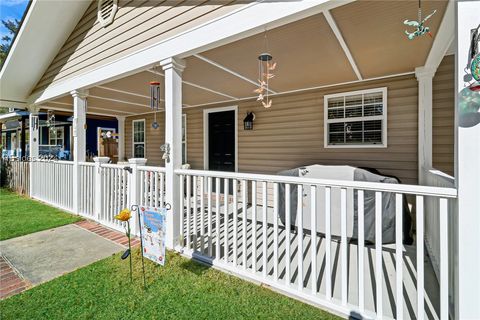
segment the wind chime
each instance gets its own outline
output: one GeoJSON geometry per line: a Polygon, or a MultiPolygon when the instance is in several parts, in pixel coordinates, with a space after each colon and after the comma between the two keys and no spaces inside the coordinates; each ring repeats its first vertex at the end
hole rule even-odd
{"type": "Polygon", "coordinates": [[[415,39],[417,37],[427,34],[431,37],[433,36],[432,35],[430,31],[430,28],[424,25],[427,20],[433,16],[436,12],[436,10],[434,10],[431,14],[427,16],[422,20],[422,15],[421,0],[419,0],[418,5],[418,20],[416,21],[405,20],[404,23],[405,25],[415,27],[415,28],[414,32],[409,33],[406,29],[405,31],[405,35],[406,33],[408,39],[411,40],[415,39]]]}
{"type": "Polygon", "coordinates": [[[56,133],[56,124],[54,111],[50,110],[48,110],[47,113],[47,118],[46,123],[47,127],[51,133],[55,135],[56,133]]]}
{"type": "Polygon", "coordinates": [[[269,83],[270,79],[274,78],[273,70],[275,70],[277,63],[273,61],[273,57],[268,51],[268,40],[265,32],[264,42],[266,51],[258,56],[258,65],[259,79],[258,77],[259,87],[253,91],[258,94],[257,101],[261,101],[263,107],[268,108],[272,107],[272,101],[269,96],[270,89],[269,88],[269,83]]]}
{"type": "Polygon", "coordinates": [[[151,108],[154,112],[154,121],[152,124],[153,129],[157,129],[159,128],[159,124],[157,121],[157,112],[159,111],[160,91],[160,82],[155,81],[151,81],[153,82],[150,82],[150,106],[151,108]]]}

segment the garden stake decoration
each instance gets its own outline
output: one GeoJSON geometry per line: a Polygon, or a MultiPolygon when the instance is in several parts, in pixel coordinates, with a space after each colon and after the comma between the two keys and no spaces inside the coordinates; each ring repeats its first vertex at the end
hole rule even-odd
{"type": "Polygon", "coordinates": [[[139,225],[140,241],[141,251],[141,255],[142,267],[143,277],[144,289],[146,289],[145,267],[144,264],[143,248],[143,244],[142,239],[143,239],[141,222],[140,209],[139,211],[138,205],[132,205],[131,208],[132,211],[136,211],[139,225]]]}
{"type": "Polygon", "coordinates": [[[129,257],[130,267],[130,281],[133,282],[132,269],[132,265],[131,244],[131,230],[130,225],[131,211],[127,208],[121,210],[120,213],[113,217],[116,219],[124,223],[124,226],[126,231],[126,235],[128,238],[128,249],[122,254],[121,259],[124,260],[128,257],[129,257]]]}
{"type": "Polygon", "coordinates": [[[266,51],[258,56],[258,65],[259,77],[258,81],[259,83],[259,87],[253,91],[258,94],[257,101],[261,101],[262,105],[266,108],[270,108],[272,105],[272,101],[269,97],[269,80],[275,77],[273,73],[278,63],[272,61],[273,59],[272,55],[268,53],[268,41],[266,33],[264,38],[265,46],[266,51]]]}
{"type": "Polygon", "coordinates": [[[419,0],[418,15],[418,21],[414,21],[406,20],[404,22],[405,25],[411,26],[416,28],[414,32],[411,33],[406,30],[405,31],[405,35],[406,33],[408,39],[411,40],[415,39],[417,37],[427,34],[431,37],[433,36],[430,32],[430,28],[425,26],[424,25],[427,20],[433,16],[436,12],[436,10],[435,10],[429,15],[422,20],[421,0],[419,0]]]}

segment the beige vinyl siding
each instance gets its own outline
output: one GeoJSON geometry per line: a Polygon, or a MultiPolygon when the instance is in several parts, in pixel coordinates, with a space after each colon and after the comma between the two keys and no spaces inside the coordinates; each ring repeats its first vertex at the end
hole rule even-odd
{"type": "MultiPolygon", "coordinates": [[[[265,173],[275,173],[281,170],[313,164],[349,165],[377,168],[381,173],[398,176],[404,183],[417,184],[417,141],[418,131],[417,100],[417,82],[412,75],[358,84],[274,97],[272,109],[263,109],[256,101],[238,102],[238,166],[240,172],[265,173]],[[324,148],[323,111],[323,95],[378,87],[387,87],[388,105],[387,129],[388,141],[388,148],[344,148],[340,149],[324,148]],[[243,120],[248,110],[256,113],[253,131],[243,131],[243,120]]],[[[203,111],[205,107],[185,108],[187,119],[187,143],[188,163],[195,169],[203,169],[203,111]]],[[[131,158],[131,127],[133,119],[147,118],[147,162],[152,165],[162,165],[160,149],[164,136],[163,112],[159,118],[161,126],[157,131],[152,129],[153,114],[130,117],[126,118],[126,155],[131,158]]],[[[206,107],[212,108],[237,104],[231,103],[206,107]]]]}
{"type": "Polygon", "coordinates": [[[432,135],[433,163],[433,167],[446,173],[453,176],[454,172],[454,104],[455,82],[454,84],[455,70],[455,62],[454,55],[444,57],[433,79],[433,115],[432,122],[433,130],[432,135]]]}
{"type": "Polygon", "coordinates": [[[195,0],[177,1],[169,0],[165,1],[155,0],[142,1],[138,0],[119,0],[119,6],[113,23],[104,28],[97,20],[97,1],[93,1],[62,48],[54,59],[33,91],[40,91],[52,83],[63,81],[81,73],[86,72],[156,43],[206,22],[226,14],[244,5],[250,1],[205,1],[195,0]]]}

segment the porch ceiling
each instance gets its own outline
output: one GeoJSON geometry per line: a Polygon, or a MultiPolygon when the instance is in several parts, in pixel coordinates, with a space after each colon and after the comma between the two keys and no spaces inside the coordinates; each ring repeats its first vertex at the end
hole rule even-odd
{"type": "MultiPolygon", "coordinates": [[[[278,64],[275,78],[270,82],[273,92],[280,93],[398,74],[412,72],[418,67],[424,65],[435,38],[425,36],[411,41],[407,39],[404,33],[406,26],[402,23],[406,19],[417,19],[417,1],[363,1],[359,0],[336,8],[325,13],[318,14],[268,31],[268,50],[278,64]]],[[[185,58],[187,67],[184,72],[183,101],[186,107],[252,98],[258,76],[257,56],[266,50],[262,33],[185,58]]],[[[148,70],[89,89],[90,93],[88,112],[112,115],[128,115],[149,112],[149,81],[156,80],[163,82],[162,69],[148,70]]],[[[436,9],[436,14],[427,22],[435,37],[441,23],[448,1],[422,1],[424,16],[436,9]]],[[[71,110],[72,99],[68,96],[51,102],[46,105],[71,110]]]]}

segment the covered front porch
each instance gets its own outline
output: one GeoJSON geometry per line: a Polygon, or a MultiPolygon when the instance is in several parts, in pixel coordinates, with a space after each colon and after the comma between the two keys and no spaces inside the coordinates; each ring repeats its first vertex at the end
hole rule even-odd
{"type": "Polygon", "coordinates": [[[53,110],[74,112],[74,149],[77,156],[73,162],[32,162],[31,196],[95,220],[115,229],[122,229],[112,216],[122,208],[136,204],[154,207],[169,206],[167,246],[184,254],[345,316],[372,318],[448,318],[454,304],[454,215],[458,205],[454,177],[454,124],[447,121],[447,130],[436,136],[436,121],[453,120],[455,83],[453,34],[454,2],[425,2],[425,11],[438,10],[429,23],[437,35],[408,42],[403,32],[405,15],[415,17],[418,9],[409,2],[329,2],[310,11],[256,26],[249,32],[165,58],[136,70],[117,74],[90,86],[75,88],[70,95],[53,95],[40,104],[53,110]],[[85,158],[85,117],[89,113],[115,115],[119,121],[119,160],[115,165],[100,157],[89,163],[85,158]],[[400,183],[382,183],[333,178],[277,175],[281,171],[317,164],[374,169],[382,176],[393,176],[400,183]],[[278,64],[267,90],[273,106],[264,108],[253,92],[258,86],[258,55],[268,50],[278,64]],[[390,197],[394,218],[395,238],[389,243],[382,242],[385,197],[390,197]],[[404,210],[407,206],[415,223],[411,233],[416,242],[404,246],[404,210]],[[160,110],[150,110],[150,84],[153,80],[161,83],[160,110]],[[373,200],[370,212],[375,218],[371,225],[365,225],[366,197],[373,200]],[[250,112],[254,112],[253,130],[245,130],[244,120],[250,112]],[[364,228],[374,229],[375,241],[365,241],[364,228]],[[227,112],[231,118],[222,122],[212,116],[227,112]],[[360,107],[361,115],[349,114],[348,108],[360,107]],[[340,230],[332,230],[332,219],[338,219],[340,230]],[[372,104],[378,113],[368,115],[366,111],[372,104]],[[342,116],[336,117],[333,111],[343,107],[342,116]],[[220,135],[227,138],[219,151],[220,135]],[[442,91],[451,92],[446,97],[436,98],[442,91]],[[439,118],[435,116],[435,106],[440,106],[439,118]],[[284,223],[295,213],[294,223],[284,223]],[[334,105],[339,96],[343,99],[341,105],[334,105]],[[351,228],[350,215],[357,219],[351,228]],[[359,122],[362,129],[351,130],[359,122]],[[443,77],[435,79],[437,69],[443,77]],[[334,129],[339,122],[344,130],[334,129]],[[215,131],[219,124],[226,128],[215,131]],[[373,96],[375,103],[366,103],[373,96]]]}

